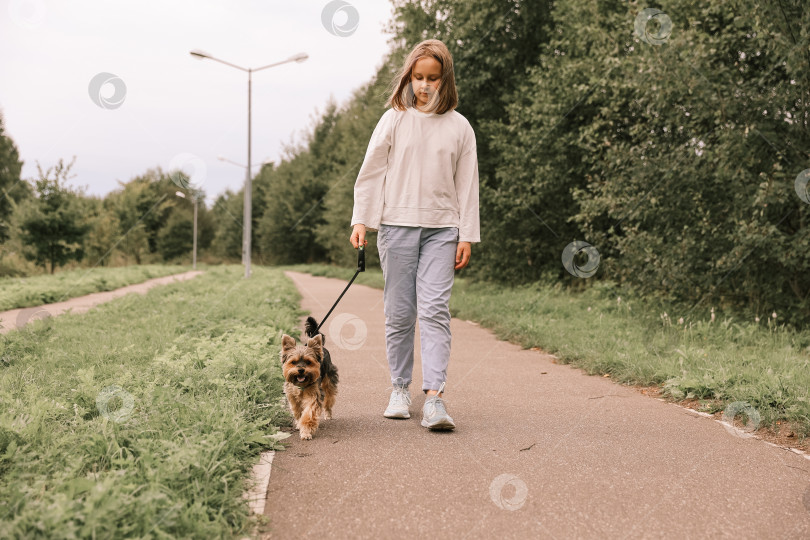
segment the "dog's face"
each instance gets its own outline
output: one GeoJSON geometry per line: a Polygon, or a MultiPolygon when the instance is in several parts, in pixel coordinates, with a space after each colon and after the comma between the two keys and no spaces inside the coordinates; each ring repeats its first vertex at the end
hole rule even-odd
{"type": "Polygon", "coordinates": [[[320,334],[313,338],[308,339],[306,346],[296,344],[295,339],[285,334],[282,338],[282,348],[280,356],[285,380],[296,386],[301,387],[307,386],[314,382],[320,377],[321,363],[323,356],[323,347],[320,334]]]}

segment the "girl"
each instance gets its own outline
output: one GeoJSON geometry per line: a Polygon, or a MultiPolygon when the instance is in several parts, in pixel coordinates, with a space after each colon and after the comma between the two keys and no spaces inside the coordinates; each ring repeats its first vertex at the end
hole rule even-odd
{"type": "Polygon", "coordinates": [[[471,243],[480,241],[478,197],[478,170],[475,135],[468,121],[455,110],[458,100],[451,53],[441,41],[431,39],[419,43],[408,56],[403,67],[393,81],[387,109],[374,130],[354,188],[351,243],[356,248],[367,245],[366,232],[378,230],[377,242],[384,279],[384,305],[387,355],[393,388],[384,416],[391,418],[410,418],[408,386],[411,382],[414,356],[415,321],[419,318],[423,375],[422,389],[427,394],[421,425],[433,430],[451,430],[456,426],[447,412],[443,399],[451,342],[449,302],[455,269],[465,268],[471,258],[471,243]]]}

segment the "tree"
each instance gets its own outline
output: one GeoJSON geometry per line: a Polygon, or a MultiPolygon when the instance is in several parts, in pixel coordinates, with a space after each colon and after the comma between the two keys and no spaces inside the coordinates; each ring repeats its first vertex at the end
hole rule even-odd
{"type": "MultiPolygon", "coordinates": [[[[778,310],[782,320],[799,324],[810,319],[810,241],[807,234],[808,205],[795,194],[794,179],[808,165],[806,149],[810,143],[810,100],[809,13],[799,0],[762,3],[746,0],[723,3],[680,0],[667,5],[675,28],[667,42],[655,47],[637,38],[633,43],[620,42],[622,54],[615,54],[625,74],[598,93],[599,114],[590,124],[579,129],[579,139],[589,141],[594,150],[586,187],[579,183],[573,194],[581,210],[572,217],[608,257],[609,277],[645,293],[686,304],[684,311],[708,311],[710,305],[748,311],[751,318],[778,310]]],[[[585,61],[585,53],[572,55],[585,61]]]]}
{"type": "Polygon", "coordinates": [[[23,162],[19,160],[19,153],[12,139],[4,134],[5,129],[2,115],[0,115],[0,243],[5,242],[9,237],[10,232],[9,221],[15,205],[20,201],[31,196],[30,186],[20,178],[23,162]]]}
{"type": "Polygon", "coordinates": [[[74,159],[70,164],[65,165],[62,160],[55,166],[43,171],[40,165],[37,165],[39,177],[35,182],[36,198],[24,207],[21,223],[21,238],[32,249],[25,254],[28,258],[44,266],[50,262],[50,273],[53,274],[56,266],[61,265],[72,259],[80,260],[83,256],[82,244],[89,227],[85,222],[79,198],[80,194],[73,191],[66,185],[74,159]]]}
{"type": "MultiPolygon", "coordinates": [[[[323,222],[316,225],[316,240],[326,251],[327,261],[349,267],[356,263],[357,253],[348,240],[351,230],[351,221],[353,206],[353,188],[372,133],[384,111],[384,104],[390,73],[394,70],[393,61],[390,56],[379,70],[376,78],[356,91],[350,101],[339,112],[323,146],[330,150],[320,158],[327,166],[321,170],[328,189],[323,198],[323,222]]],[[[370,267],[378,263],[378,255],[374,239],[376,233],[370,233],[365,259],[370,267]]]]}
{"type": "Polygon", "coordinates": [[[110,195],[115,213],[120,223],[122,240],[119,245],[122,252],[135,259],[136,264],[141,264],[145,257],[157,251],[158,235],[160,230],[166,222],[173,208],[176,188],[169,177],[158,169],[148,171],[126,183],[119,182],[122,189],[110,195]]]}
{"type": "Polygon", "coordinates": [[[242,241],[243,227],[242,223],[243,211],[243,196],[241,192],[234,193],[229,190],[217,197],[211,210],[212,219],[216,225],[211,243],[212,250],[215,255],[228,259],[240,260],[242,253],[242,241]]]}
{"type": "Polygon", "coordinates": [[[105,201],[93,199],[91,215],[88,221],[89,230],[85,240],[85,253],[92,263],[104,266],[108,264],[120,237],[120,223],[114,212],[105,201]]]}
{"type": "Polygon", "coordinates": [[[158,238],[158,250],[165,262],[187,254],[191,252],[193,245],[193,223],[192,218],[185,214],[175,210],[170,216],[166,224],[160,231],[158,238]]]}
{"type": "MultiPolygon", "coordinates": [[[[258,221],[256,246],[263,254],[266,263],[285,264],[321,261],[326,257],[324,250],[315,239],[315,229],[323,220],[322,202],[327,190],[325,173],[317,174],[316,170],[321,163],[318,159],[318,152],[324,148],[319,145],[332,125],[329,121],[319,122],[309,139],[310,150],[300,152],[288,161],[284,161],[278,168],[265,167],[254,184],[263,196],[264,215],[258,221]]],[[[331,102],[326,114],[334,113],[335,105],[331,102]]]]}

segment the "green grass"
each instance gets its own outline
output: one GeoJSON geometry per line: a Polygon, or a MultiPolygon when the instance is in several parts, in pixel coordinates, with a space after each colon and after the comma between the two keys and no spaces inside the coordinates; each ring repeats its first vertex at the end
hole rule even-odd
{"type": "Polygon", "coordinates": [[[248,534],[253,524],[242,496],[249,473],[261,450],[280,447],[278,426],[290,422],[284,406],[278,354],[281,333],[297,333],[300,297],[293,284],[277,270],[254,267],[252,280],[243,280],[241,266],[213,267],[194,280],[154,288],[145,295],[131,295],[102,305],[82,316],[66,315],[37,322],[0,338],[0,538],[119,538],[222,538],[248,534]],[[98,401],[113,384],[132,396],[132,409],[128,409],[127,394],[117,394],[107,402],[107,414],[101,414],[98,401]]]}
{"type": "Polygon", "coordinates": [[[130,267],[80,269],[23,278],[0,278],[0,311],[58,302],[96,292],[107,291],[155,278],[191,270],[191,266],[143,265],[130,267]]]}
{"type": "MultiPolygon", "coordinates": [[[[796,425],[800,443],[810,434],[810,331],[793,330],[770,319],[758,322],[737,320],[730,316],[700,319],[654,303],[620,296],[610,283],[596,283],[584,292],[573,293],[558,286],[540,284],[518,287],[508,287],[456,278],[450,305],[453,316],[474,321],[493,330],[499,338],[519,344],[525,348],[538,347],[559,357],[561,362],[578,366],[590,374],[607,374],[620,384],[657,385],[672,400],[702,400],[702,410],[709,412],[723,411],[732,402],[746,402],[755,407],[761,416],[760,427],[774,426],[777,421],[787,421],[796,425]]],[[[354,270],[322,265],[299,265],[286,268],[318,275],[350,279],[354,270]]],[[[359,276],[355,282],[382,288],[383,280],[380,270],[369,270],[359,276]]]]}

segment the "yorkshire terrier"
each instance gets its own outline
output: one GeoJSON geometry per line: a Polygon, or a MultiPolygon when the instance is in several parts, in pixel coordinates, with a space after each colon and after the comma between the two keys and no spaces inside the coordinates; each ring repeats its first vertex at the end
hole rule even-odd
{"type": "Polygon", "coordinates": [[[310,316],[305,322],[305,331],[308,338],[306,345],[296,345],[295,339],[284,333],[282,340],[282,348],[280,356],[285,382],[284,388],[295,422],[295,428],[300,430],[300,439],[310,440],[318,427],[322,412],[325,419],[331,419],[337,392],[338,376],[337,367],[333,364],[328,350],[324,346],[326,337],[317,331],[318,326],[316,320],[310,316]]]}

